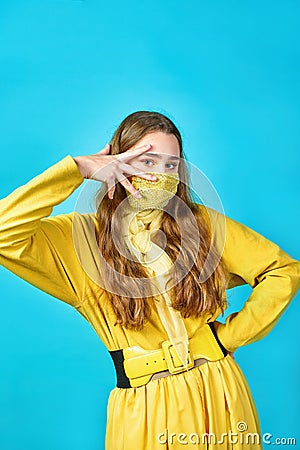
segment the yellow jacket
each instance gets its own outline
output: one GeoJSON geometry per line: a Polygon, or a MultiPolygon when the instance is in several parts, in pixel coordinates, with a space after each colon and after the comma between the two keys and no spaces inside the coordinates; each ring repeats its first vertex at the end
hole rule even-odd
{"type": "MultiPolygon", "coordinates": [[[[54,207],[66,199],[84,180],[73,158],[69,155],[64,158],[0,201],[0,264],[31,284],[74,307],[93,327],[108,350],[115,350],[129,346],[138,345],[148,349],[158,348],[167,337],[155,308],[143,331],[128,330],[119,325],[114,326],[115,316],[101,283],[100,258],[94,235],[97,224],[94,214],[80,214],[76,212],[49,217],[54,207]]],[[[230,315],[224,324],[220,325],[217,332],[220,340],[228,351],[234,351],[239,347],[256,341],[264,337],[274,326],[300,287],[300,262],[294,259],[272,242],[248,227],[213,210],[209,210],[219,219],[216,223],[217,242],[224,220],[226,227],[226,238],[222,256],[230,274],[228,289],[238,285],[247,283],[254,289],[241,310],[230,315]]],[[[215,320],[221,312],[217,311],[214,315],[208,314],[198,319],[190,318],[184,319],[189,337],[205,322],[215,320]]]]}

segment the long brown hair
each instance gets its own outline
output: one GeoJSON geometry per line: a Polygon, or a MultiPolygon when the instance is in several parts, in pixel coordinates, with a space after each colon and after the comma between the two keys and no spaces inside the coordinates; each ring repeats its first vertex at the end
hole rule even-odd
{"type": "MultiPolygon", "coordinates": [[[[224,295],[227,273],[220,257],[213,246],[209,229],[207,224],[192,198],[191,192],[189,188],[189,176],[185,162],[182,140],[179,130],[171,120],[161,113],[149,111],[137,111],[126,117],[117,128],[110,142],[112,155],[123,153],[139,142],[144,136],[157,131],[173,135],[177,138],[180,148],[179,183],[176,195],[169,202],[168,206],[172,211],[172,215],[164,210],[160,229],[164,233],[166,241],[164,250],[176,265],[176,270],[174,270],[172,304],[173,308],[180,311],[184,318],[192,316],[197,317],[208,312],[214,314],[219,307],[223,314],[226,300],[224,295]],[[202,269],[206,266],[212,273],[205,282],[200,282],[199,278],[202,269]],[[180,230],[176,219],[180,219],[180,228],[184,230],[184,239],[189,244],[182,248],[180,230]],[[191,268],[185,276],[181,276],[189,262],[191,268]],[[201,244],[195,245],[195,236],[197,232],[201,244]],[[191,221],[186,211],[191,211],[195,219],[191,221]],[[210,256],[210,264],[207,263],[208,252],[210,256]],[[215,269],[211,270],[213,264],[215,269]]],[[[118,248],[123,243],[112,240],[112,219],[116,212],[118,205],[126,199],[125,188],[117,182],[113,200],[109,199],[106,193],[107,186],[103,185],[98,192],[96,197],[97,209],[96,217],[97,221],[96,239],[101,253],[107,264],[103,267],[102,276],[106,291],[116,316],[116,322],[126,327],[141,330],[151,315],[151,307],[155,298],[147,288],[147,282],[144,286],[139,281],[147,277],[147,273],[140,263],[134,259],[125,247],[121,253],[118,248]]]]}

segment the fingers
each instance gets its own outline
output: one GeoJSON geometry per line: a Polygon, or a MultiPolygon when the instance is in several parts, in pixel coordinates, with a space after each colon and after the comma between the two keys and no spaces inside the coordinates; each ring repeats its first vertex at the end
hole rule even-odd
{"type": "Polygon", "coordinates": [[[151,148],[151,144],[149,144],[133,149],[132,151],[131,149],[126,151],[126,152],[116,155],[118,160],[127,161],[145,152],[151,148]]]}
{"type": "Polygon", "coordinates": [[[133,195],[137,198],[141,198],[142,197],[138,190],[136,190],[127,178],[122,173],[118,171],[114,173],[114,177],[109,177],[106,181],[108,188],[107,192],[108,196],[109,199],[113,199],[114,194],[117,181],[118,182],[124,186],[124,188],[127,190],[133,195]]]}
{"type": "MultiPolygon", "coordinates": [[[[141,171],[141,169],[135,167],[129,164],[126,164],[126,162],[135,157],[145,152],[151,148],[151,144],[147,144],[120,154],[109,156],[114,158],[115,166],[113,173],[110,177],[105,179],[105,181],[107,184],[108,188],[107,192],[109,199],[112,199],[114,195],[116,182],[120,182],[124,188],[137,198],[141,198],[141,194],[137,191],[126,177],[122,172],[127,174],[132,175],[138,174],[141,178],[144,178],[153,181],[157,179],[155,176],[141,171]]],[[[110,151],[110,144],[107,144],[104,148],[97,153],[97,155],[107,155],[110,151]]]]}
{"type": "Polygon", "coordinates": [[[113,186],[109,189],[108,190],[107,192],[109,199],[113,199],[113,197],[115,190],[115,185],[113,186]]]}
{"type": "Polygon", "coordinates": [[[112,199],[115,191],[115,186],[116,186],[115,182],[114,177],[109,177],[106,181],[108,188],[107,192],[109,199],[112,199]]]}
{"type": "Polygon", "coordinates": [[[124,187],[127,190],[133,195],[137,198],[141,198],[142,197],[138,190],[136,190],[127,178],[122,174],[118,172],[116,174],[118,180],[124,187]]]}

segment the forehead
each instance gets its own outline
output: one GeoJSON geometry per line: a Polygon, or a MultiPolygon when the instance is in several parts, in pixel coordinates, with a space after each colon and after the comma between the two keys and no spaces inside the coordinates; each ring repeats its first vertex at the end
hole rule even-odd
{"type": "MultiPolygon", "coordinates": [[[[151,149],[150,147],[149,152],[159,155],[164,154],[180,157],[180,147],[177,139],[175,135],[171,134],[167,134],[162,132],[153,132],[145,136],[139,141],[135,147],[138,147],[142,145],[151,144],[151,149]]],[[[146,155],[148,152],[145,152],[146,155]]]]}

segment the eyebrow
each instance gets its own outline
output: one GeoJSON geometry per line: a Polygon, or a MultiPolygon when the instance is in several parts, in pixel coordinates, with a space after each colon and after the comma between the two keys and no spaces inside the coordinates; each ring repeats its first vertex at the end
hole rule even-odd
{"type": "MultiPolygon", "coordinates": [[[[142,155],[140,155],[141,157],[146,156],[151,156],[155,157],[159,159],[162,159],[162,155],[161,157],[160,155],[155,153],[146,152],[142,155]]],[[[180,158],[175,156],[171,156],[167,159],[170,160],[180,160],[180,158]]]]}

